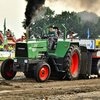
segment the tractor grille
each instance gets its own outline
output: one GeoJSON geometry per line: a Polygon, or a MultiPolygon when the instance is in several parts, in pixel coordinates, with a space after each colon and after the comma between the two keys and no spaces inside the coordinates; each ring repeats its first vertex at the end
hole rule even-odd
{"type": "Polygon", "coordinates": [[[27,44],[21,43],[16,43],[16,52],[15,56],[18,57],[28,57],[28,55],[27,44]]]}

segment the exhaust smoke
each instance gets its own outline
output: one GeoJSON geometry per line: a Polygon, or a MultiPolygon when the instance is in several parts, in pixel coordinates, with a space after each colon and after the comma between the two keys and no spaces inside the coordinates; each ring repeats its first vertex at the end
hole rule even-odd
{"type": "Polygon", "coordinates": [[[27,3],[25,14],[26,20],[26,26],[28,26],[31,22],[34,17],[38,14],[37,11],[38,13],[43,5],[46,6],[50,7],[51,9],[55,10],[56,14],[58,12],[62,13],[61,12],[66,10],[68,11],[72,11],[79,12],[86,10],[84,11],[93,12],[99,15],[100,15],[100,10],[99,8],[100,0],[72,0],[74,1],[68,0],[25,0],[27,3]]]}
{"type": "Polygon", "coordinates": [[[25,14],[26,20],[26,26],[28,26],[31,22],[32,18],[36,16],[36,11],[37,11],[41,8],[45,1],[46,0],[25,0],[27,3],[25,14]]]}

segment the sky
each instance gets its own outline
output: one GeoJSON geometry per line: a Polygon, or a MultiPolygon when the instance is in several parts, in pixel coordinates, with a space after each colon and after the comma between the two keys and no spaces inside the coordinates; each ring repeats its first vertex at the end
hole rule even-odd
{"type": "MultiPolygon", "coordinates": [[[[14,32],[14,33],[16,37],[16,38],[20,38],[26,30],[24,30],[23,26],[22,28],[22,24],[21,22],[25,19],[25,15],[24,15],[26,7],[27,2],[26,4],[25,0],[0,0],[0,30],[4,31],[3,30],[4,20],[6,17],[6,25],[7,29],[13,30],[11,31],[14,32]]],[[[90,11],[88,12],[93,12],[99,15],[100,17],[100,10],[99,8],[100,0],[72,0],[74,1],[70,0],[46,0],[45,5],[45,6],[49,6],[52,10],[55,10],[55,13],[59,14],[60,13],[63,11],[67,10],[68,11],[74,11],[79,12],[85,10],[90,11]]]]}
{"type": "Polygon", "coordinates": [[[56,14],[57,13],[67,10],[67,11],[71,11],[80,12],[86,10],[89,12],[93,12],[99,15],[100,17],[100,0],[46,0],[45,5],[50,7],[51,9],[55,10],[56,14]]]}
{"type": "MultiPolygon", "coordinates": [[[[27,31],[23,29],[25,28],[22,27],[22,23],[21,22],[25,19],[25,15],[24,15],[26,7],[26,3],[27,4],[25,0],[0,0],[0,30],[4,31],[2,30],[4,30],[3,24],[4,26],[4,20],[6,17],[6,29],[8,29],[12,30],[12,33],[13,31],[16,37],[16,39],[21,37],[21,36],[24,34],[22,33],[27,31]]],[[[45,4],[48,6],[48,3],[45,4]]]]}
{"type": "Polygon", "coordinates": [[[6,17],[6,27],[7,29],[11,29],[14,33],[16,37],[16,38],[20,38],[23,34],[23,32],[25,32],[24,28],[22,27],[22,23],[21,23],[25,18],[24,11],[25,13],[26,4],[25,0],[0,0],[0,30],[4,31],[3,30],[4,20],[6,17]]]}

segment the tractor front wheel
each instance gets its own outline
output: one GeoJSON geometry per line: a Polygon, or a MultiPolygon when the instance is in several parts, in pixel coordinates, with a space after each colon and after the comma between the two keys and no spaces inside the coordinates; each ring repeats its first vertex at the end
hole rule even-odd
{"type": "Polygon", "coordinates": [[[50,76],[51,72],[51,70],[50,66],[46,63],[44,62],[40,62],[36,67],[34,73],[34,77],[37,82],[44,82],[48,80],[50,76]]]}
{"type": "Polygon", "coordinates": [[[69,80],[73,80],[78,78],[80,73],[81,63],[81,56],[79,48],[77,45],[71,45],[64,58],[64,69],[66,72],[66,78],[69,80]]]}
{"type": "Polygon", "coordinates": [[[1,66],[1,73],[2,77],[6,79],[7,80],[11,80],[16,74],[15,70],[14,72],[13,69],[13,60],[12,59],[8,59],[4,61],[1,66]]]}

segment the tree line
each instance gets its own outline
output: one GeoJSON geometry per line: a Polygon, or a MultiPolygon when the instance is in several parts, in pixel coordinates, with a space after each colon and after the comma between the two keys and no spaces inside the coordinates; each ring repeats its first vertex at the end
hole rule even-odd
{"type": "MultiPolygon", "coordinates": [[[[51,24],[62,24],[67,28],[67,32],[70,29],[76,33],[78,34],[74,37],[83,38],[87,38],[87,31],[89,27],[90,38],[92,39],[99,38],[100,30],[99,31],[100,27],[100,17],[94,13],[90,12],[84,11],[78,13],[74,12],[64,11],[60,14],[55,14],[55,11],[51,10],[49,7],[45,7],[41,10],[46,11],[41,13],[43,14],[38,15],[38,17],[33,18],[33,20],[31,24],[30,25],[30,30],[31,28],[32,32],[30,32],[30,35],[34,34],[34,32],[38,34],[36,35],[38,35],[45,31],[46,33],[46,27],[51,24]]],[[[25,23],[25,18],[23,22],[22,21],[22,26],[23,26],[25,30],[26,26],[25,23]]],[[[63,34],[64,31],[63,28],[60,28],[60,30],[63,34]]],[[[68,32],[67,34],[69,34],[68,32]]]]}

